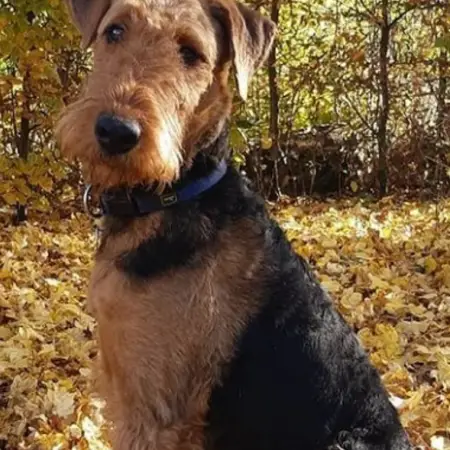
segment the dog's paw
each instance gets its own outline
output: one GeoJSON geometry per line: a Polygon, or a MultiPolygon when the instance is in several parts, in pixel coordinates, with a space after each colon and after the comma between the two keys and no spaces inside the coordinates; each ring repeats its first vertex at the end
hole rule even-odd
{"type": "Polygon", "coordinates": [[[351,431],[342,431],[339,433],[335,443],[331,450],[411,450],[411,447],[407,437],[403,430],[399,430],[391,435],[379,436],[375,436],[366,429],[355,429],[351,431]]]}
{"type": "Polygon", "coordinates": [[[356,429],[351,431],[341,431],[338,436],[336,442],[337,450],[373,450],[378,447],[372,445],[368,443],[365,439],[367,433],[363,430],[356,429]]]}

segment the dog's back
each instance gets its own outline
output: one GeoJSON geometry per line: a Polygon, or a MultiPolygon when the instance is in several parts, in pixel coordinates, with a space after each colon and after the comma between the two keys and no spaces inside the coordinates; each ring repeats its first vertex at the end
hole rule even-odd
{"type": "MultiPolygon", "coordinates": [[[[223,377],[212,393],[208,418],[208,448],[220,450],[273,450],[320,449],[337,442],[342,448],[363,449],[407,449],[409,445],[394,408],[391,404],[377,372],[370,364],[355,335],[336,310],[304,261],[294,253],[279,226],[268,218],[267,213],[256,206],[260,203],[255,195],[250,194],[236,176],[231,176],[222,182],[231,184],[222,195],[220,186],[211,193],[219,206],[235,196],[235,209],[250,211],[255,224],[264,236],[263,287],[259,303],[261,307],[238,339],[233,360],[223,367],[223,377]],[[231,189],[241,193],[230,196],[231,189]]],[[[227,202],[228,212],[234,208],[227,202]]]]}

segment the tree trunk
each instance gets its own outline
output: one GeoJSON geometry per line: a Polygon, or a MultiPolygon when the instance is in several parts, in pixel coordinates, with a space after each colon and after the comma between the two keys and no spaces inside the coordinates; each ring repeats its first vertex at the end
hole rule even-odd
{"type": "MultiPolygon", "coordinates": [[[[17,144],[18,157],[26,161],[28,157],[30,149],[30,134],[31,130],[30,123],[30,117],[31,117],[28,85],[30,76],[28,71],[24,75],[23,85],[24,97],[23,110],[20,123],[20,129],[16,144],[17,144]]],[[[16,212],[13,220],[16,224],[27,220],[27,212],[26,205],[18,202],[16,205],[16,212]]]]}
{"type": "MultiPolygon", "coordinates": [[[[273,166],[271,171],[274,182],[273,189],[271,188],[268,194],[271,197],[273,193],[277,198],[280,194],[280,189],[278,171],[278,162],[280,150],[279,143],[279,95],[277,79],[276,64],[277,57],[276,50],[276,44],[274,44],[268,58],[268,74],[270,101],[270,127],[269,129],[271,141],[271,159],[273,166]]],[[[279,19],[279,12],[280,0],[272,0],[271,7],[271,20],[278,25],[279,19]]]]}
{"type": "Polygon", "coordinates": [[[378,172],[379,192],[381,197],[386,196],[388,189],[388,181],[389,175],[387,154],[389,149],[388,142],[387,130],[390,108],[389,73],[388,51],[390,40],[390,33],[391,29],[389,21],[389,0],[382,0],[382,22],[380,26],[379,70],[380,96],[380,104],[378,118],[377,143],[378,143],[378,172]]]}
{"type": "Polygon", "coordinates": [[[437,119],[436,128],[437,148],[437,152],[435,160],[434,187],[436,190],[436,194],[439,194],[441,183],[442,174],[444,170],[444,166],[446,159],[447,148],[445,144],[447,131],[446,128],[446,121],[447,109],[446,105],[447,97],[447,83],[448,53],[446,49],[442,48],[440,51],[438,59],[438,71],[439,77],[437,97],[437,119]]]}
{"type": "Polygon", "coordinates": [[[444,125],[445,121],[446,114],[447,86],[448,82],[447,78],[448,60],[448,53],[446,49],[441,49],[438,60],[439,80],[437,98],[437,135],[439,144],[442,144],[444,139],[445,129],[444,125]]]}
{"type": "MultiPolygon", "coordinates": [[[[26,69],[23,79],[23,94],[24,98],[23,103],[23,107],[20,124],[20,130],[17,137],[16,134],[16,145],[19,157],[26,161],[30,151],[30,141],[31,125],[30,127],[31,112],[30,101],[31,103],[30,80],[30,70],[26,69]]],[[[27,220],[27,209],[26,204],[22,204],[18,202],[16,204],[16,212],[13,221],[16,224],[27,220]]],[[[29,25],[32,25],[36,16],[33,11],[28,11],[26,14],[26,18],[29,25]]]]}

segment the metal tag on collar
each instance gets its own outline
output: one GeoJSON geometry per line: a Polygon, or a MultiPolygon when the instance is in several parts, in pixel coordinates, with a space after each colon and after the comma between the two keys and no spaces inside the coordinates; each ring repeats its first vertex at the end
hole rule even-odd
{"type": "Polygon", "coordinates": [[[90,184],[86,186],[83,196],[83,205],[85,212],[89,215],[94,218],[98,218],[102,216],[103,215],[100,208],[94,208],[92,205],[92,197],[91,193],[92,189],[92,185],[90,184]]]}
{"type": "Polygon", "coordinates": [[[166,207],[174,204],[177,203],[178,199],[176,192],[171,192],[173,193],[164,194],[160,196],[160,201],[162,206],[166,207]]]}

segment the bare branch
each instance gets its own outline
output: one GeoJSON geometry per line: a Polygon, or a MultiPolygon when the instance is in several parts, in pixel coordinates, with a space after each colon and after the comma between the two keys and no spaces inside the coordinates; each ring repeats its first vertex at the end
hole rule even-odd
{"type": "Polygon", "coordinates": [[[379,24],[379,20],[373,10],[372,10],[365,4],[363,0],[358,0],[358,5],[359,3],[364,10],[366,12],[361,14],[365,16],[370,21],[374,23],[379,24]]]}
{"type": "Polygon", "coordinates": [[[351,107],[357,116],[360,120],[366,127],[369,130],[373,133],[375,133],[375,129],[373,125],[372,125],[367,121],[359,110],[356,106],[348,96],[344,94],[342,97],[347,104],[351,107]]]}
{"type": "Polygon", "coordinates": [[[438,1],[439,2],[431,3],[426,5],[418,6],[415,5],[408,8],[400,14],[390,22],[389,27],[391,29],[395,27],[398,23],[401,20],[409,13],[413,11],[424,10],[434,9],[435,8],[448,7],[448,4],[446,2],[442,2],[438,1]]]}

